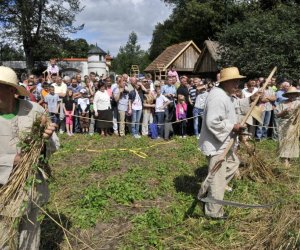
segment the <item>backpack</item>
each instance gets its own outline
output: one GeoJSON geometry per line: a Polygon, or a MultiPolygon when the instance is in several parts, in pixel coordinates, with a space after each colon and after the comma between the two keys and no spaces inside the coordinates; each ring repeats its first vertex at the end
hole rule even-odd
{"type": "Polygon", "coordinates": [[[158,128],[157,124],[153,123],[149,124],[149,134],[152,140],[153,139],[157,139],[158,135],[158,128]]]}

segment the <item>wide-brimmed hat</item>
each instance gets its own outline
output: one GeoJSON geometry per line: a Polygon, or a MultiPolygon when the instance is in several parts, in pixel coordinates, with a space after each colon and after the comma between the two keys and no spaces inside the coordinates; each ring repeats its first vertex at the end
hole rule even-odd
{"type": "Polygon", "coordinates": [[[219,83],[223,83],[223,82],[236,79],[241,79],[246,77],[241,75],[240,75],[239,71],[237,67],[228,67],[230,68],[225,68],[220,71],[220,78],[219,83]]]}
{"type": "Polygon", "coordinates": [[[25,87],[18,85],[18,79],[16,74],[14,70],[8,67],[2,66],[0,66],[0,84],[3,84],[11,86],[17,89],[18,94],[22,96],[29,96],[29,92],[27,91],[25,87]]]}
{"type": "Polygon", "coordinates": [[[292,86],[293,87],[291,87],[281,96],[285,97],[289,97],[291,94],[295,94],[299,96],[300,96],[300,92],[297,88],[292,86]]]}

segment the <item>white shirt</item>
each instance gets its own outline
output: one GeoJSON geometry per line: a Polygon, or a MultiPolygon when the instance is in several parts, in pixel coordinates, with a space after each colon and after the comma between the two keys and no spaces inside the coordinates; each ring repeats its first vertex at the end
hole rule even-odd
{"type": "Polygon", "coordinates": [[[111,108],[110,97],[106,90],[104,92],[98,91],[96,93],[94,97],[94,110],[106,110],[111,108]]]}
{"type": "Polygon", "coordinates": [[[155,108],[155,112],[164,112],[164,107],[163,107],[166,102],[170,102],[168,98],[161,94],[159,94],[161,95],[156,98],[155,108]]]}
{"type": "Polygon", "coordinates": [[[142,102],[139,94],[137,90],[135,90],[135,98],[132,103],[132,109],[135,110],[142,110],[142,102]]]}
{"type": "Polygon", "coordinates": [[[225,149],[230,140],[233,136],[232,130],[234,126],[238,121],[238,118],[236,114],[236,106],[246,107],[250,106],[249,98],[236,99],[236,104],[233,98],[229,96],[224,90],[218,87],[214,87],[209,93],[207,98],[206,105],[204,111],[204,118],[202,123],[202,127],[199,142],[201,151],[207,156],[212,155],[210,156],[221,154],[225,149]]]}
{"type": "Polygon", "coordinates": [[[62,93],[66,93],[67,91],[67,85],[65,83],[61,83],[61,85],[56,84],[58,83],[54,83],[51,85],[55,88],[54,89],[55,94],[59,94],[58,95],[62,93]]]}
{"type": "Polygon", "coordinates": [[[244,88],[242,91],[243,94],[245,98],[252,96],[252,95],[258,91],[258,88],[254,87],[253,91],[251,92],[248,91],[248,88],[244,88]]]}
{"type": "Polygon", "coordinates": [[[89,106],[90,103],[88,98],[78,98],[78,106],[79,104],[83,112],[86,110],[88,104],[89,106]]]}

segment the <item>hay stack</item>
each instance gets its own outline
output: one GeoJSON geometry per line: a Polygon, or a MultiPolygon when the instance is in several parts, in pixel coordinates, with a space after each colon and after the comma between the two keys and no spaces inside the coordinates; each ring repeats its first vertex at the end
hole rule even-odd
{"type": "Polygon", "coordinates": [[[276,177],[274,173],[274,170],[277,164],[275,161],[268,161],[266,156],[261,152],[256,152],[255,145],[255,143],[252,145],[247,142],[242,143],[241,152],[241,157],[245,163],[245,167],[240,169],[241,175],[254,181],[265,182],[269,183],[275,181],[276,177]]]}

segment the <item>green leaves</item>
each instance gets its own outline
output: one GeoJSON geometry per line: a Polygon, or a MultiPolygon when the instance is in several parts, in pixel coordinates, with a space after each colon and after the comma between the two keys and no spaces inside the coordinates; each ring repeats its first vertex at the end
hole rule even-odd
{"type": "Polygon", "coordinates": [[[279,76],[294,79],[299,78],[300,46],[299,42],[300,36],[300,20],[297,13],[300,11],[300,6],[279,5],[268,12],[257,11],[248,14],[245,21],[230,25],[225,31],[218,34],[219,41],[227,50],[222,52],[222,57],[221,64],[224,66],[234,65],[240,68],[242,73],[250,77],[261,76],[267,76],[270,70],[274,65],[278,66],[278,72],[279,76]]]}

